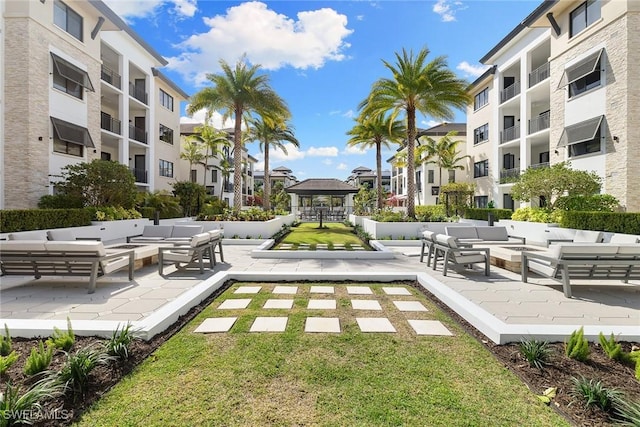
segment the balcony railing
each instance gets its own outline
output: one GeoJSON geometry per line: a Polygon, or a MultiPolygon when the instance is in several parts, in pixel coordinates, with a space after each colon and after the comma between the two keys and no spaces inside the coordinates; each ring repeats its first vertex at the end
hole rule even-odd
{"type": "Polygon", "coordinates": [[[102,80],[119,89],[121,89],[121,76],[114,71],[102,64],[101,69],[101,80],[102,80]]]}
{"type": "Polygon", "coordinates": [[[549,162],[542,162],[544,163],[533,164],[528,167],[532,169],[537,169],[546,168],[550,167],[550,166],[549,162]]]}
{"type": "Polygon", "coordinates": [[[253,171],[249,170],[245,173],[249,176],[253,176],[253,171]]]}
{"type": "Polygon", "coordinates": [[[501,91],[500,94],[501,103],[503,103],[512,98],[520,94],[520,83],[521,82],[517,81],[501,91]]]}
{"type": "Polygon", "coordinates": [[[103,129],[119,135],[121,135],[121,121],[104,112],[101,112],[101,129],[103,129]]]}
{"type": "Polygon", "coordinates": [[[131,96],[145,104],[148,104],[147,97],[148,99],[147,94],[144,88],[138,87],[136,87],[133,83],[129,83],[129,92],[130,96],[131,96]]]}
{"type": "Polygon", "coordinates": [[[135,178],[135,182],[140,183],[148,183],[147,172],[145,169],[133,168],[132,168],[130,169],[133,174],[135,178]]]}
{"type": "Polygon", "coordinates": [[[140,142],[147,144],[147,133],[145,129],[143,129],[133,126],[135,125],[130,125],[129,128],[129,138],[134,140],[140,142]]]}
{"type": "Polygon", "coordinates": [[[538,83],[549,78],[550,74],[550,64],[551,63],[547,62],[529,73],[529,88],[532,87],[538,83]]]}
{"type": "Polygon", "coordinates": [[[550,126],[550,113],[546,112],[533,119],[529,120],[529,134],[535,133],[544,129],[548,129],[550,126]]]}
{"type": "Polygon", "coordinates": [[[519,179],[520,175],[520,171],[517,167],[512,169],[504,169],[500,171],[500,176],[499,183],[502,184],[515,182],[519,179]]]}
{"type": "Polygon", "coordinates": [[[511,141],[520,137],[520,125],[516,125],[509,128],[504,129],[500,134],[500,144],[505,143],[511,141]]]}

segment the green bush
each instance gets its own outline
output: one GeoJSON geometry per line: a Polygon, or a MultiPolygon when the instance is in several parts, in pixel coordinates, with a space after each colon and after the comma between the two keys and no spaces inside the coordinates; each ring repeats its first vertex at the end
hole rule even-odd
{"type": "Polygon", "coordinates": [[[41,197],[38,203],[38,209],[58,209],[83,208],[83,202],[82,198],[73,195],[58,194],[54,195],[46,195],[41,197]]]}
{"type": "Polygon", "coordinates": [[[468,219],[481,220],[487,220],[490,213],[494,216],[495,220],[506,219],[512,219],[513,211],[509,209],[481,208],[467,208],[465,211],[464,217],[468,219]]]}
{"type": "Polygon", "coordinates": [[[541,369],[547,364],[551,354],[551,350],[547,341],[538,341],[534,339],[532,340],[526,340],[521,342],[519,346],[521,352],[531,367],[535,367],[541,369]]]}
{"type": "Polygon", "coordinates": [[[93,217],[93,211],[87,208],[82,209],[41,209],[19,210],[4,210],[0,211],[0,232],[4,233],[48,229],[74,227],[91,225],[91,221],[93,217]]]}
{"type": "Polygon", "coordinates": [[[39,341],[39,344],[37,348],[32,348],[31,352],[25,363],[24,369],[24,373],[31,376],[37,374],[46,370],[50,364],[53,356],[53,346],[47,345],[46,349],[43,341],[39,341]]]}
{"type": "Polygon", "coordinates": [[[62,385],[45,378],[32,385],[28,390],[21,394],[19,386],[7,382],[3,393],[0,393],[0,426],[31,425],[36,421],[38,416],[44,411],[44,401],[54,398],[62,394],[62,385]]]}
{"type": "Polygon", "coordinates": [[[559,223],[562,227],[569,228],[587,230],[593,230],[637,235],[640,234],[640,213],[602,212],[590,212],[564,211],[561,220],[559,223]]]}
{"type": "Polygon", "coordinates": [[[441,222],[446,221],[446,214],[444,205],[438,204],[440,205],[433,205],[425,206],[421,205],[415,207],[416,220],[420,222],[441,222]]]}
{"type": "Polygon", "coordinates": [[[558,198],[555,204],[555,208],[557,209],[569,211],[589,211],[612,212],[619,207],[619,201],[614,197],[608,194],[595,194],[591,195],[583,195],[563,196],[558,198]]]}
{"type": "Polygon", "coordinates": [[[582,326],[579,330],[574,331],[571,335],[569,340],[565,346],[565,354],[569,357],[582,362],[586,361],[588,358],[590,350],[589,349],[589,344],[586,338],[584,338],[584,331],[582,326]]]}
{"type": "Polygon", "coordinates": [[[10,354],[12,349],[12,343],[10,333],[7,325],[5,323],[5,335],[0,335],[0,356],[6,356],[10,354]]]}
{"type": "Polygon", "coordinates": [[[55,327],[51,338],[46,341],[46,344],[55,348],[67,351],[72,347],[75,341],[75,336],[72,328],[71,323],[69,318],[67,318],[67,331],[61,331],[59,328],[55,327]]]}
{"type": "Polygon", "coordinates": [[[156,210],[160,212],[160,219],[176,218],[183,216],[181,207],[178,198],[166,191],[154,191],[153,193],[141,192],[137,194],[136,204],[136,208],[142,215],[145,218],[154,219],[156,210]]]}
{"type": "Polygon", "coordinates": [[[551,212],[547,210],[542,208],[522,207],[513,212],[511,219],[518,221],[524,221],[542,223],[551,223],[558,222],[561,212],[557,211],[551,212]]]}
{"type": "Polygon", "coordinates": [[[205,203],[201,211],[201,215],[206,216],[210,216],[219,215],[223,214],[228,207],[226,203],[218,199],[216,199],[206,203],[205,203]]]}
{"type": "Polygon", "coordinates": [[[67,353],[67,359],[64,365],[58,374],[58,379],[60,383],[64,384],[66,390],[71,390],[74,397],[82,396],[86,393],[89,383],[89,375],[97,366],[106,364],[114,358],[110,356],[102,349],[82,348],[74,354],[67,353]]]}
{"type": "Polygon", "coordinates": [[[9,367],[11,367],[19,358],[19,354],[14,351],[12,351],[12,352],[5,356],[0,356],[0,376],[5,374],[9,367]]]}
{"type": "Polygon", "coordinates": [[[129,359],[129,344],[137,338],[138,332],[132,328],[132,324],[128,323],[126,326],[116,328],[111,337],[105,346],[107,353],[108,354],[122,361],[129,359]]]}
{"type": "Polygon", "coordinates": [[[275,216],[272,212],[263,210],[259,208],[249,208],[251,209],[238,211],[227,209],[221,214],[215,215],[206,215],[202,214],[197,217],[198,220],[209,221],[267,221],[275,218],[275,216]]]}
{"type": "Polygon", "coordinates": [[[603,350],[607,356],[611,359],[621,361],[628,359],[628,356],[624,352],[620,343],[617,343],[615,339],[613,332],[608,340],[601,331],[599,335],[599,340],[603,350]]]}
{"type": "Polygon", "coordinates": [[[371,215],[371,219],[375,221],[382,222],[411,222],[415,221],[414,219],[407,217],[405,213],[401,212],[395,212],[390,209],[383,209],[378,211],[371,215]]]}
{"type": "Polygon", "coordinates": [[[586,408],[589,407],[595,406],[607,412],[611,410],[616,399],[620,396],[620,392],[614,389],[607,388],[601,381],[589,380],[581,376],[579,377],[572,377],[573,384],[573,388],[570,393],[576,400],[582,400],[586,408]]]}
{"type": "Polygon", "coordinates": [[[118,220],[135,219],[139,219],[143,217],[137,210],[133,209],[126,209],[122,207],[107,206],[105,207],[100,207],[94,208],[94,215],[93,219],[97,221],[111,221],[118,220]]]}

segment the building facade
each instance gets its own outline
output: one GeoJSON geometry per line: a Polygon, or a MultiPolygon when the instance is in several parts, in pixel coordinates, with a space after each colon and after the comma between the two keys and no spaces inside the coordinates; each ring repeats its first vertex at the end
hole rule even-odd
{"type": "MultiPolygon", "coordinates": [[[[347,183],[358,188],[363,185],[364,185],[371,189],[376,189],[377,175],[376,171],[363,166],[359,166],[352,171],[350,176],[346,180],[347,183]]],[[[384,191],[387,192],[391,191],[391,170],[381,170],[381,184],[384,191]]]]}
{"type": "MultiPolygon", "coordinates": [[[[545,1],[480,60],[493,70],[475,81],[470,92],[476,101],[487,102],[479,108],[476,102],[468,108],[468,150],[475,166],[476,200],[493,199],[497,207],[517,208],[521,203],[511,201],[510,190],[519,174],[531,167],[545,167],[567,160],[574,169],[594,171],[602,178],[602,192],[615,196],[624,208],[631,211],[640,211],[640,188],[636,186],[640,172],[634,166],[640,159],[639,142],[636,136],[640,127],[640,87],[637,83],[640,69],[640,3],[629,1],[588,0],[584,1],[545,1]]],[[[531,205],[544,204],[545,200],[531,200],[531,205]]]]}
{"type": "MultiPolygon", "coordinates": [[[[0,193],[0,209],[34,208],[42,196],[54,193],[56,180],[64,166],[100,159],[113,160],[130,167],[140,191],[155,191],[159,172],[155,150],[159,134],[156,128],[156,104],[159,100],[159,86],[173,86],[160,77],[154,77],[152,69],[166,65],[166,61],[101,1],[56,0],[43,2],[9,0],[2,1],[3,47],[2,51],[4,90],[2,139],[0,145],[3,166],[0,193]]],[[[172,91],[176,108],[173,117],[161,119],[174,129],[179,127],[179,103],[187,98],[185,93],[173,87],[172,91]]]]}

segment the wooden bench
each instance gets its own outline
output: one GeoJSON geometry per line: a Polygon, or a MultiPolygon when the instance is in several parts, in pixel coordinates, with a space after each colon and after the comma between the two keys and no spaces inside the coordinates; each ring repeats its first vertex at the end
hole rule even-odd
{"type": "Polygon", "coordinates": [[[133,280],[134,264],[134,250],[125,250],[108,254],[102,242],[90,241],[46,241],[15,240],[11,241],[0,241],[0,270],[3,275],[33,276],[37,279],[43,276],[89,276],[89,293],[94,293],[97,278],[128,267],[129,281],[133,280]]]}
{"type": "Polygon", "coordinates": [[[598,281],[603,280],[620,280],[624,282],[640,279],[640,244],[612,244],[597,243],[593,244],[573,244],[551,245],[546,252],[521,252],[521,274],[523,283],[527,283],[529,271],[533,271],[539,275],[561,281],[563,287],[564,295],[568,298],[572,298],[571,280],[577,279],[598,281]]]}

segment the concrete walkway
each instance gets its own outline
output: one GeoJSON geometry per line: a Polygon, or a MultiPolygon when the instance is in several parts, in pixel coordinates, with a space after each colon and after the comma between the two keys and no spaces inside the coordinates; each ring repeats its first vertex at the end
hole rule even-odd
{"type": "Polygon", "coordinates": [[[166,276],[160,276],[155,265],[136,271],[134,282],[129,283],[125,273],[99,278],[96,293],[87,295],[87,278],[46,277],[39,279],[15,277],[0,277],[0,326],[7,324],[14,336],[49,335],[54,325],[65,329],[67,316],[71,320],[77,333],[107,335],[122,322],[132,321],[136,326],[147,328],[149,336],[157,333],[230,279],[263,282],[316,280],[349,280],[374,282],[396,280],[415,280],[457,312],[495,342],[506,342],[528,337],[561,341],[575,329],[584,326],[587,338],[596,339],[599,332],[613,333],[623,340],[640,341],[640,283],[623,284],[616,282],[594,286],[593,282],[577,282],[573,287],[573,299],[564,298],[560,284],[546,279],[534,279],[526,284],[521,282],[519,275],[492,266],[489,278],[479,270],[458,272],[451,271],[447,277],[419,262],[418,248],[388,247],[397,254],[395,258],[387,260],[295,259],[262,259],[249,256],[253,246],[241,245],[224,245],[226,263],[219,263],[213,271],[204,274],[176,272],[172,267],[165,268],[166,276]]]}

